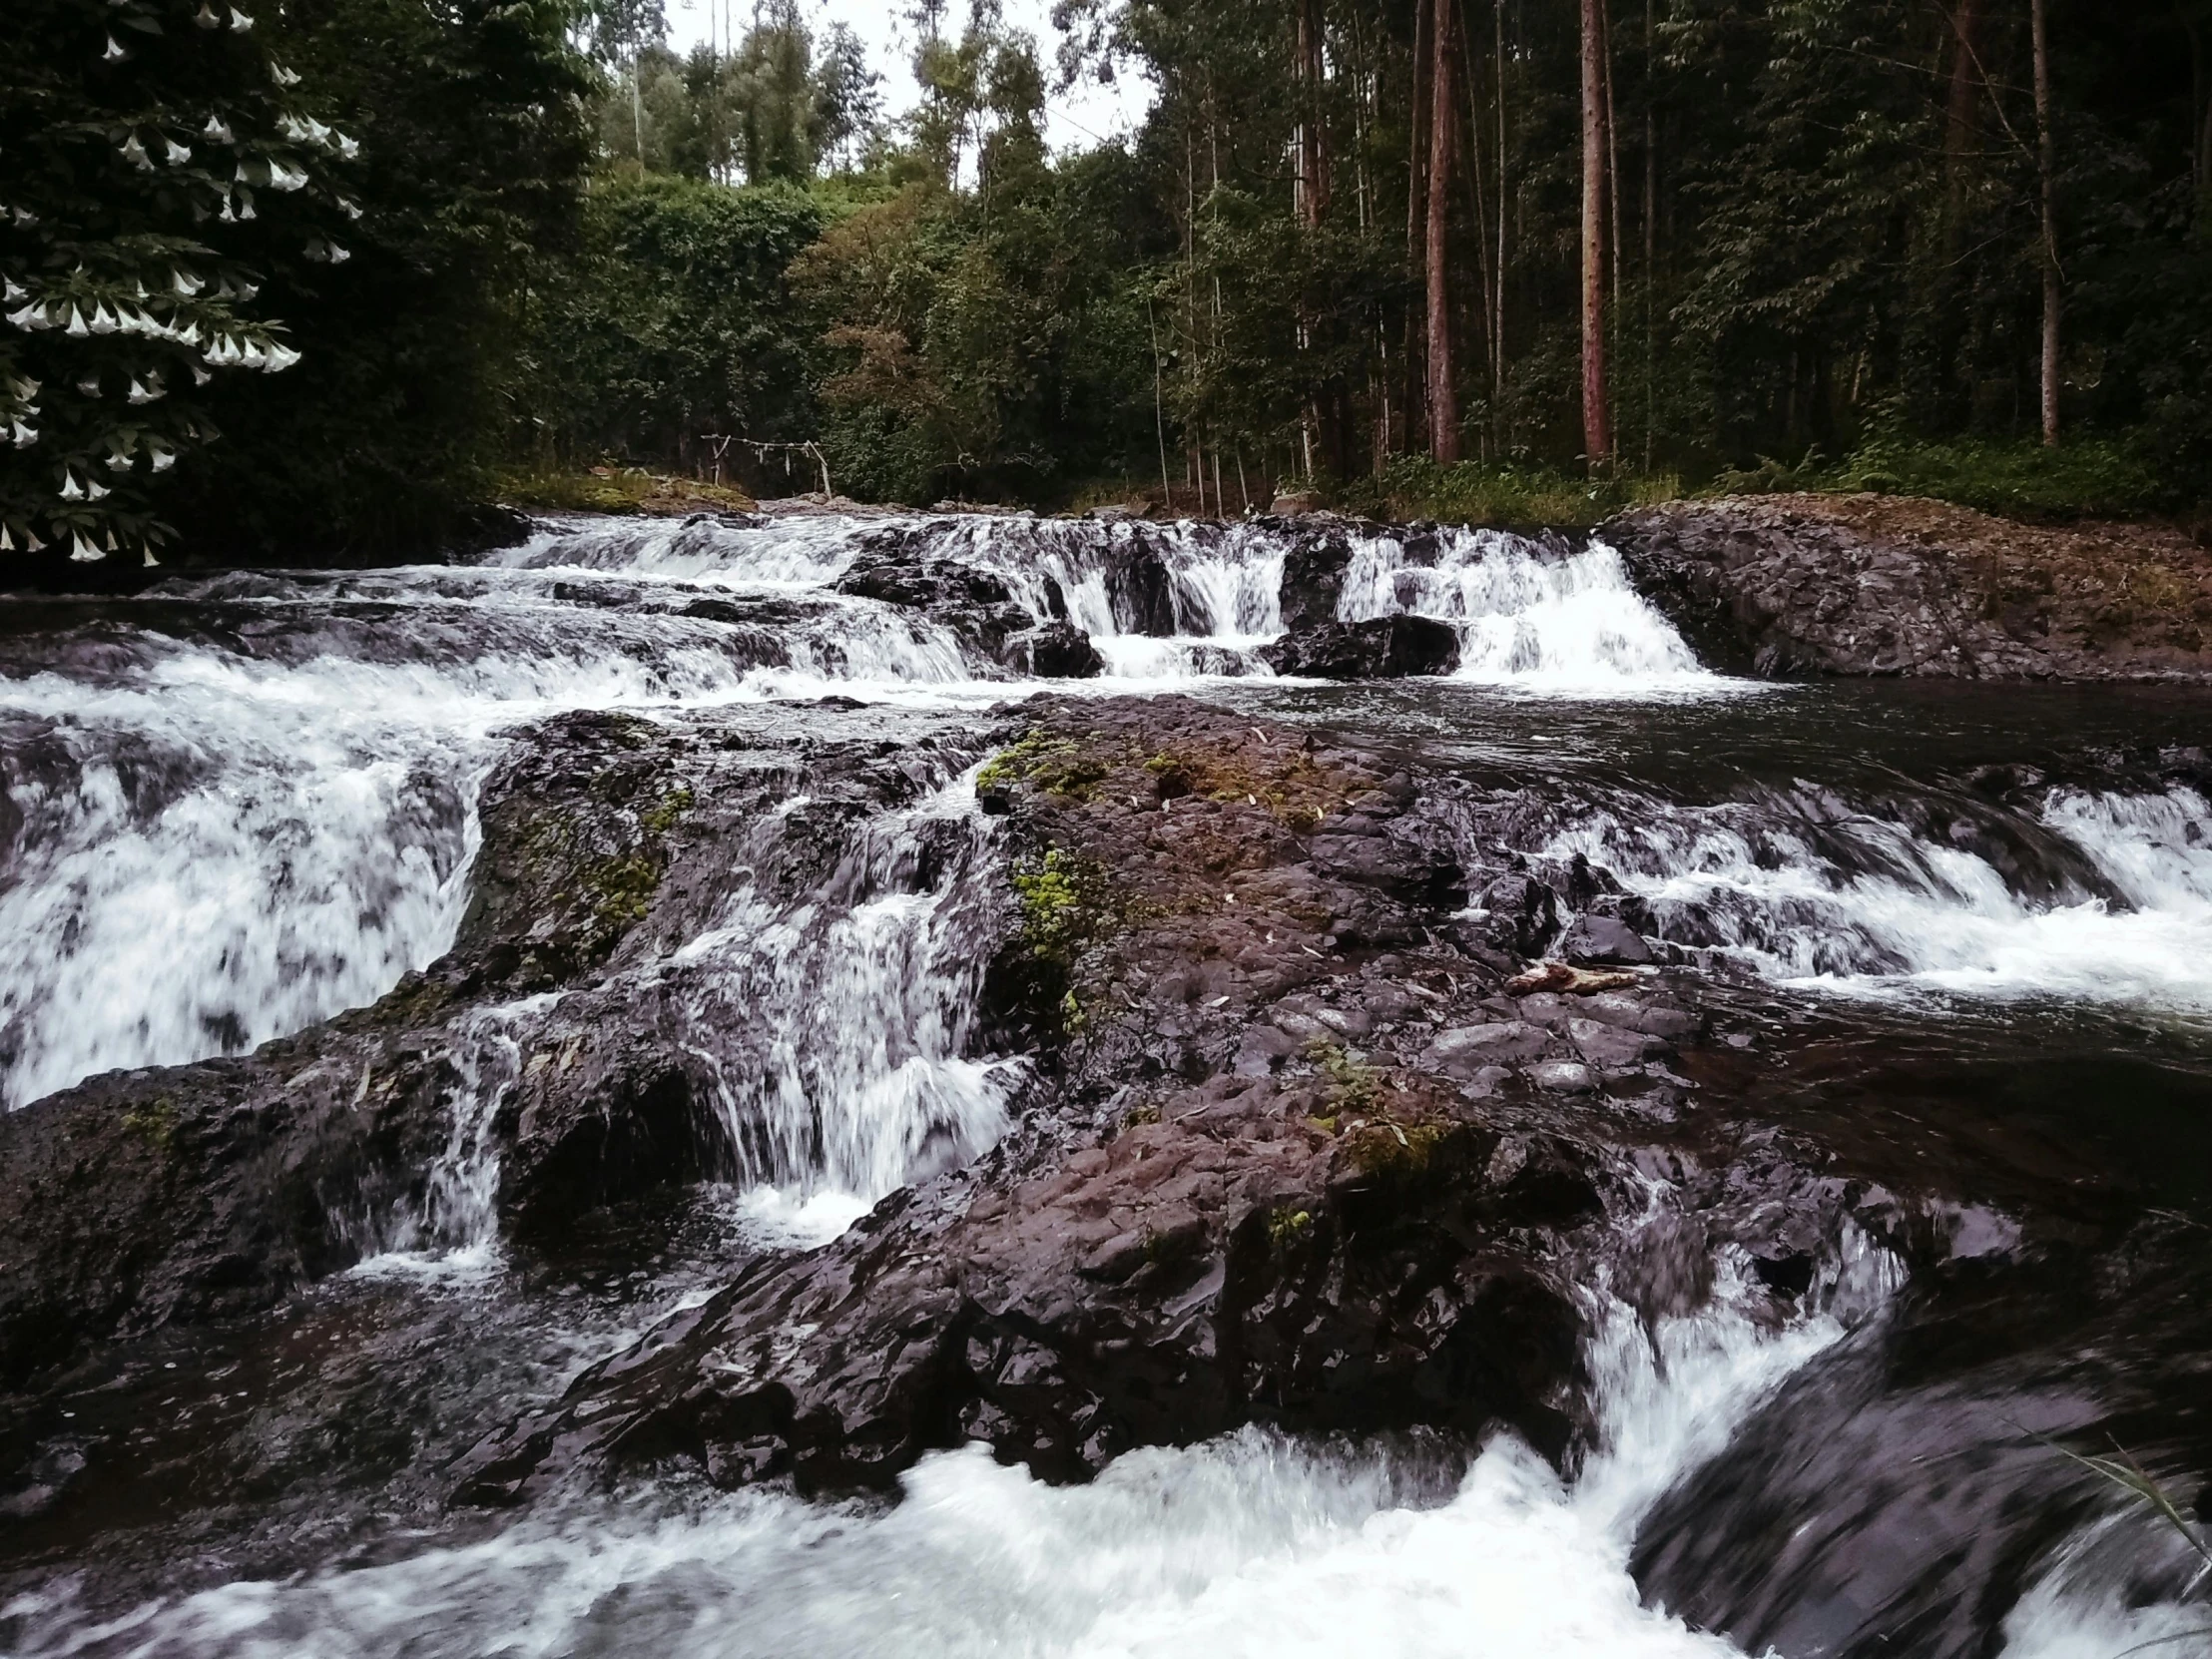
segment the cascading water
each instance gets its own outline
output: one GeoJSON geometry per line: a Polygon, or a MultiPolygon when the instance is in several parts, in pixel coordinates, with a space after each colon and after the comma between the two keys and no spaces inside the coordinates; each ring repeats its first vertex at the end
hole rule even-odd
{"type": "Polygon", "coordinates": [[[1358,543],[1344,581],[1338,615],[1348,622],[1405,613],[1450,622],[1461,636],[1460,678],[1488,684],[1514,684],[1540,689],[1580,688],[1626,690],[1711,679],[1675,629],[1636,593],[1615,550],[1599,541],[1574,554],[1559,553],[1508,532],[1439,528],[1429,562],[1412,563],[1404,541],[1392,534],[1373,534],[1358,543]]]}
{"type": "Polygon", "coordinates": [[[1759,1285],[1733,1255],[1716,1262],[1712,1306],[1650,1329],[1629,1307],[1598,1296],[1587,1361],[1600,1418],[1599,1444],[1571,1483],[1510,1435],[1491,1441],[1459,1479],[1447,1474],[1446,1449],[1311,1445],[1252,1428],[1195,1448],[1134,1451],[1089,1486],[1053,1490],[975,1448],[931,1456],[905,1477],[905,1501],[889,1511],[814,1507],[771,1492],[721,1496],[647,1489],[619,1505],[586,1501],[478,1543],[292,1582],[237,1582],[171,1603],[150,1603],[98,1629],[73,1618],[66,1590],[10,1610],[33,1632],[19,1659],[63,1653],[178,1659],[201,1655],[568,1653],[652,1634],[671,1659],[895,1651],[909,1655],[1164,1656],[1206,1649],[1240,1655],[1541,1653],[1604,1659],[1725,1659],[1737,1650],[1641,1603],[1626,1563],[1639,1520],[1675,1478],[1725,1445],[1731,1426],[1887,1299],[1898,1273],[1884,1253],[1852,1237],[1824,1276],[1816,1310],[1775,1329],[1759,1285]]]}
{"type": "MultiPolygon", "coordinates": [[[[1286,531],[1264,524],[1163,526],[982,517],[905,521],[816,517],[747,524],[557,521],[480,568],[227,576],[168,583],[100,629],[60,633],[0,686],[0,716],[18,724],[6,785],[20,815],[0,895],[0,1102],[12,1109],[98,1071],[235,1053],[367,1001],[447,949],[466,898],[477,787],[497,756],[499,728],[564,709],[680,707],[840,691],[881,699],[978,701],[1004,696],[1008,672],[927,616],[830,590],[872,538],[895,533],[920,552],[997,575],[1036,622],[1066,615],[1092,636],[1116,679],[1161,683],[1196,674],[1266,674],[1253,649],[1281,632],[1286,531]],[[747,598],[756,607],[724,615],[705,594],[747,598]]],[[[1473,642],[1465,675],[1538,687],[1571,682],[1613,692],[1680,679],[1696,665],[1603,549],[1560,562],[1516,537],[1449,534],[1435,569],[1410,570],[1394,538],[1362,531],[1340,609],[1347,618],[1402,607],[1452,617],[1473,642]]]]}
{"type": "Polygon", "coordinates": [[[1771,977],[1863,991],[1907,986],[1994,997],[2055,995],[2203,1011],[2212,1007],[2212,804],[2190,787],[2176,786],[2154,794],[2051,789],[2014,815],[1991,814],[1998,836],[1962,831],[1947,840],[1812,790],[1717,808],[1680,808],[1653,802],[1592,813],[1539,847],[1549,857],[1587,856],[1648,902],[1662,937],[1735,955],[1771,977]]]}
{"type": "MultiPolygon", "coordinates": [[[[1350,546],[1336,618],[1413,614],[1450,621],[1463,641],[1459,683],[1344,693],[1263,682],[1298,529],[959,518],[558,523],[478,567],[183,581],[11,640],[0,704],[0,1099],[12,1109],[96,1071],[234,1052],[373,999],[453,945],[482,837],[476,801],[519,725],[577,709],[627,709],[664,725],[729,705],[795,756],[821,739],[796,706],[829,695],[915,710],[976,710],[1033,693],[977,634],[925,608],[837,591],[879,544],[992,576],[1016,625],[1068,623],[1092,637],[1113,692],[1177,685],[1293,720],[1339,706],[1370,722],[1397,698],[1415,711],[1397,737],[1468,743],[1511,718],[1543,726],[1514,762],[1536,803],[1476,850],[1601,865],[1680,947],[1736,957],[1773,980],[2212,1009],[2212,816],[2199,771],[2038,785],[1973,809],[1951,785],[1638,788],[1550,758],[1567,714],[1598,709],[1607,770],[1692,710],[1821,701],[1830,689],[1746,701],[1703,671],[1601,543],[1570,552],[1498,533],[1321,528],[1350,546]],[[1491,695],[1499,688],[1588,697],[1582,703],[1491,695]]],[[[1571,1481],[1506,1437],[1447,1479],[1435,1448],[1346,1448],[1248,1430],[1198,1447],[1131,1452],[1084,1489],[1051,1489],[972,1450],[925,1459],[891,1510],[642,1483],[618,1498],[566,1498],[476,1541],[149,1602],[103,1625],[52,1579],[0,1605],[0,1640],[26,1655],[562,1652],[658,1645],[674,1653],[1330,1651],[1728,1655],[1737,1649],[1640,1600],[1630,1547],[1662,1491],[1729,1451],[1733,1431],[1795,1369],[1820,1364],[1896,1276],[1859,1245],[1789,1317],[1725,1254],[1705,1313],[1649,1323],[1593,1291],[1587,1363],[1601,1432],[1571,1481]]],[[[532,1071],[592,1026],[634,1021],[677,1057],[744,1260],[820,1243],[900,1186],[978,1157],[1006,1131],[1023,1071],[975,1050],[978,985],[1006,887],[1005,851],[974,802],[968,746],[872,817],[836,822],[834,873],[800,892],[745,882],[708,926],[638,946],[591,986],[470,1008],[445,1027],[449,1134],[404,1210],[364,1219],[353,1246],[385,1253],[332,1295],[377,1296],[470,1262],[480,1304],[529,1294],[495,1247],[503,1120],[532,1071]]],[[[2102,1518],[2052,1556],[2002,1627],[2011,1659],[2069,1659],[2197,1629],[2189,1612],[2116,1590],[2102,1518]]],[[[625,1325],[550,1343],[541,1395],[737,1271],[724,1260],[625,1325]]],[[[763,818],[761,836],[815,831],[805,786],[763,818]]]]}

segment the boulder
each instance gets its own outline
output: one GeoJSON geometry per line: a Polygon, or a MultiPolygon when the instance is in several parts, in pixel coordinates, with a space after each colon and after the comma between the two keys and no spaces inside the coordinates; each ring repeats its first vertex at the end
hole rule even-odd
{"type": "Polygon", "coordinates": [[[1260,650],[1260,657],[1280,674],[1344,681],[1449,674],[1459,663],[1458,633],[1447,623],[1415,616],[1393,616],[1352,623],[1328,621],[1291,633],[1260,650]]]}
{"type": "Polygon", "coordinates": [[[1654,961],[1654,955],[1645,939],[1626,923],[1616,918],[1593,914],[1585,914],[1576,918],[1560,937],[1557,954],[1570,965],[1645,965],[1654,961]]]}

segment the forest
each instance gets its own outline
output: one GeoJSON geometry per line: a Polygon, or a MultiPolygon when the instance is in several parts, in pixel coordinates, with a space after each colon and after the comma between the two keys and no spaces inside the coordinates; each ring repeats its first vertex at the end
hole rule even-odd
{"type": "Polygon", "coordinates": [[[2212,493],[2212,0],[1061,0],[1051,41],[1010,29],[991,1],[918,0],[910,18],[919,104],[887,112],[881,64],[791,0],[764,0],[717,44],[675,54],[657,0],[269,0],[257,14],[203,0],[18,0],[0,83],[0,526],[9,549],[381,552],[463,535],[489,500],[566,501],[591,468],[667,471],[769,494],[824,487],[862,500],[1078,506],[1145,495],[1187,512],[1239,514],[1293,488],[1369,512],[1548,523],[1682,490],[1807,486],[1920,492],[2029,516],[2191,512],[2212,493]],[[1095,77],[1141,77],[1155,95],[1134,134],[1054,154],[1043,113],[1058,89],[1095,77]]]}

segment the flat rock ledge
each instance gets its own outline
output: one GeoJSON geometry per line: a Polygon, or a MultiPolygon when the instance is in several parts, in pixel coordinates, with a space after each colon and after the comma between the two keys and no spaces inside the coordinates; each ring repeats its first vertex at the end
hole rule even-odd
{"type": "Polygon", "coordinates": [[[2011,680],[2118,681],[2212,679],[2212,554],[2177,530],[2151,525],[2028,526],[1926,500],[1867,494],[1841,497],[1800,494],[1683,501],[1627,511],[1600,528],[1597,536],[1620,550],[1639,589],[1673,621],[1710,667],[1771,677],[1880,676],[2011,680]]]}
{"type": "MultiPolygon", "coordinates": [[[[1724,1242],[1748,1251],[1785,1312],[1853,1225],[1879,1233],[1900,1213],[1889,1191],[1835,1171],[1830,1154],[1698,1109],[1694,1072],[1707,1027],[1692,972],[1537,966],[1532,982],[1570,987],[1508,997],[1503,983],[1607,892],[1585,864],[1541,869],[1483,849],[1483,815],[1515,809],[1276,726],[1164,700],[1031,706],[1029,730],[983,769],[977,788],[1008,835],[1011,924],[986,981],[984,1045],[1030,1054],[1032,1074],[1016,1130],[978,1162],[891,1196],[841,1239],[806,1255],[763,1259],[710,1300],[579,1377],[561,1400],[484,1439],[454,1471],[462,1502],[503,1505],[618,1468],[684,1462],[723,1485],[787,1478],[805,1492],[887,1486],[924,1451],[980,1439],[1049,1480],[1082,1480],[1131,1446],[1194,1441],[1246,1422],[1356,1432],[1431,1427],[1473,1439],[1500,1424],[1564,1461],[1591,1431],[1580,1359],[1597,1271],[1651,1318],[1697,1305],[1724,1242]],[[1654,1215],[1652,1177],[1677,1196],[1654,1215]]],[[[1602,938],[1649,963],[1660,950],[1615,918],[1602,938]]]]}

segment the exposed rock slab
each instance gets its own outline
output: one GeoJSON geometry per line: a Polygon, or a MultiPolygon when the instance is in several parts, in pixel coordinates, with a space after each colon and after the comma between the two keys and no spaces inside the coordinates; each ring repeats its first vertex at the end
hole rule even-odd
{"type": "Polygon", "coordinates": [[[1855,675],[1983,679],[2107,680],[2212,679],[2212,554],[2175,531],[2152,526],[2037,527],[2008,523],[1963,508],[1889,496],[1778,495],[1677,502],[1625,512],[1597,532],[1620,549],[1644,595],[1667,614],[1710,666],[1777,677],[1855,675]]]}

